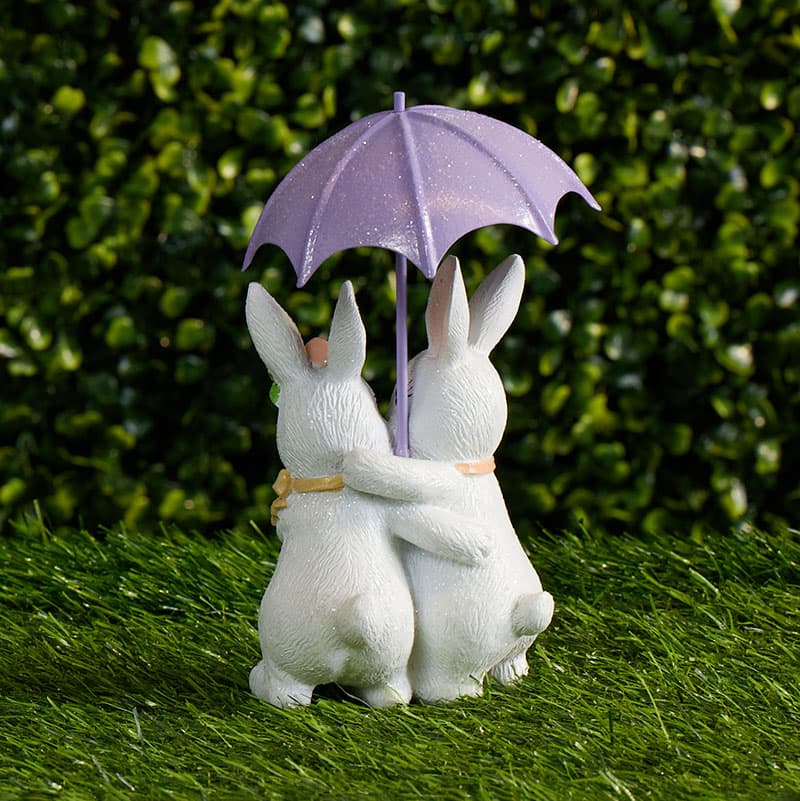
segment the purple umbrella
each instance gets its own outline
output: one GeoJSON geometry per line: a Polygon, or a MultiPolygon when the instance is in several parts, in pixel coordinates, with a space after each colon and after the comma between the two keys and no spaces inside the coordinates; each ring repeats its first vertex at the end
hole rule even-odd
{"type": "Polygon", "coordinates": [[[396,252],[397,302],[397,454],[408,455],[407,394],[406,258],[430,278],[452,244],[466,233],[487,225],[506,223],[526,228],[555,245],[554,221],[557,204],[564,194],[574,191],[596,210],[599,205],[569,166],[543,144],[517,128],[481,114],[431,104],[405,108],[404,93],[394,93],[394,110],[377,113],[358,120],[316,147],[294,167],[269,198],[256,225],[245,256],[243,269],[247,269],[260,245],[273,242],[288,254],[302,287],[324,259],[341,250],[361,246],[377,246],[396,252]]]}

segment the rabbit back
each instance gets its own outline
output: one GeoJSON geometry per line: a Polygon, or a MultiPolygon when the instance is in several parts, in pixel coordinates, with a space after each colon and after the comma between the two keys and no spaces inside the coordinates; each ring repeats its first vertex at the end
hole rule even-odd
{"type": "MultiPolygon", "coordinates": [[[[483,520],[493,535],[494,548],[486,560],[477,566],[458,565],[414,548],[405,548],[404,561],[417,611],[417,634],[409,670],[415,692],[426,701],[479,693],[484,674],[498,664],[525,652],[538,632],[548,624],[553,604],[517,537],[507,511],[503,495],[494,473],[476,476],[454,476],[443,501],[451,510],[483,520]],[[542,608],[527,626],[525,616],[542,608]]],[[[431,290],[427,311],[428,349],[413,359],[410,370],[413,393],[410,403],[409,436],[412,454],[417,458],[456,462],[486,459],[495,452],[506,426],[507,407],[503,383],[488,357],[516,315],[524,284],[524,267],[519,257],[511,257],[496,268],[484,281],[469,302],[457,260],[450,258],[440,267],[431,290]]]]}
{"type": "Polygon", "coordinates": [[[282,670],[310,684],[337,682],[350,686],[371,685],[383,682],[407,660],[413,638],[413,605],[397,547],[387,535],[383,504],[371,501],[346,488],[340,492],[290,496],[278,524],[283,543],[276,567],[261,603],[259,626],[263,652],[282,670]]]}
{"type": "MultiPolygon", "coordinates": [[[[381,705],[409,699],[405,669],[413,640],[413,605],[396,545],[390,535],[383,503],[346,488],[329,492],[308,491],[290,494],[278,518],[278,534],[283,543],[272,578],[262,598],[259,616],[262,661],[251,671],[251,689],[278,706],[309,702],[315,684],[335,682],[364,691],[361,695],[381,705]]],[[[248,324],[256,349],[281,390],[278,398],[277,443],[282,462],[294,477],[308,479],[341,473],[343,454],[358,445],[389,454],[392,445],[370,389],[361,376],[366,354],[366,335],[349,281],[342,286],[332,319],[325,366],[311,362],[294,321],[259,284],[249,287],[246,309],[248,324]]]]}

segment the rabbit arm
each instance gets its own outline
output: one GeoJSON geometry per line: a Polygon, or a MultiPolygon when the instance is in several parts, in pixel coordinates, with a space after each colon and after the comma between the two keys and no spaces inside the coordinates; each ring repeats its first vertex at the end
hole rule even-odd
{"type": "Polygon", "coordinates": [[[487,526],[476,519],[463,516],[442,508],[426,504],[387,502],[388,510],[388,526],[391,533],[395,536],[442,557],[461,564],[472,566],[480,565],[491,552],[493,545],[493,538],[487,526]]]}
{"type": "Polygon", "coordinates": [[[451,463],[406,458],[357,447],[345,455],[343,465],[343,476],[345,484],[358,491],[394,500],[435,503],[451,495],[461,475],[451,463]]]}

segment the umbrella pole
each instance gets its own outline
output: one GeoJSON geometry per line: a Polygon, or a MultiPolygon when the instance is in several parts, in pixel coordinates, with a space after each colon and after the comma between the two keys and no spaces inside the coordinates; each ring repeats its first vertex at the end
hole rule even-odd
{"type": "Polygon", "coordinates": [[[395,253],[396,290],[396,400],[397,410],[396,419],[395,452],[397,456],[409,457],[408,424],[408,352],[407,329],[407,261],[405,256],[395,253]]]}
{"type": "MultiPolygon", "coordinates": [[[[403,254],[395,253],[396,294],[396,402],[397,406],[395,444],[395,455],[409,457],[408,426],[408,353],[407,328],[407,259],[403,254]]],[[[405,92],[393,92],[393,111],[398,112],[405,111],[405,92]]]]}

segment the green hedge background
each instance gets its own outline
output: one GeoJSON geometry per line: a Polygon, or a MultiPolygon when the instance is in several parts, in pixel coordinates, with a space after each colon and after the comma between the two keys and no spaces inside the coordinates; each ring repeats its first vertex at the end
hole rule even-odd
{"type": "MultiPolygon", "coordinates": [[[[161,521],[206,531],[266,519],[277,462],[267,376],[251,347],[242,314],[246,282],[261,280],[296,317],[307,337],[326,329],[340,282],[353,277],[370,337],[368,375],[381,399],[388,398],[393,380],[393,293],[389,254],[362,249],[331,258],[302,291],[295,290],[288,260],[276,247],[264,247],[247,274],[239,270],[252,226],[273,187],[306,151],[356,117],[391,107],[391,91],[405,89],[409,103],[441,103],[481,111],[524,128],[570,162],[604,207],[599,215],[571,195],[559,207],[557,249],[513,227],[484,229],[455,245],[471,287],[510,251],[525,257],[529,280],[520,316],[494,355],[510,395],[510,420],[497,462],[513,517],[523,534],[578,522],[611,530],[674,529],[698,536],[705,527],[796,524],[800,508],[800,278],[797,249],[800,92],[800,3],[762,0],[579,2],[492,0],[360,0],[341,12],[322,0],[283,4],[247,0],[138,2],[134,13],[110,0],[20,0],[0,10],[0,144],[2,251],[0,290],[0,526],[37,504],[52,525],[126,525],[155,529],[161,521]]],[[[414,275],[411,287],[412,349],[423,347],[426,282],[414,275]]]]}

